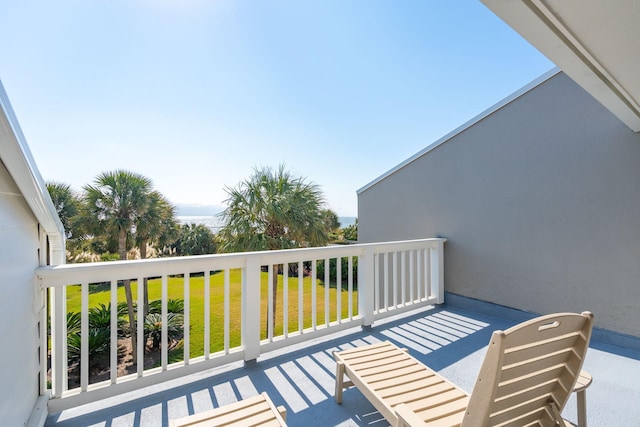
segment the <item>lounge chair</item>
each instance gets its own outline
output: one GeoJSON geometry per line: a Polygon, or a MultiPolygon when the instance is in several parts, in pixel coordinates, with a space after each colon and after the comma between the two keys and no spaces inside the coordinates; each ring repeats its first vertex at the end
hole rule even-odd
{"type": "Polygon", "coordinates": [[[519,426],[571,426],[560,415],[579,376],[591,335],[593,315],[587,311],[581,314],[565,313],[543,316],[502,331],[494,331],[471,396],[390,342],[384,342],[333,353],[337,363],[335,400],[341,404],[344,388],[355,385],[392,426],[519,426]]]}
{"type": "Polygon", "coordinates": [[[276,408],[266,393],[260,395],[204,412],[174,420],[170,420],[169,427],[218,427],[222,426],[229,427],[281,427],[286,427],[286,409],[281,406],[276,408]]]}

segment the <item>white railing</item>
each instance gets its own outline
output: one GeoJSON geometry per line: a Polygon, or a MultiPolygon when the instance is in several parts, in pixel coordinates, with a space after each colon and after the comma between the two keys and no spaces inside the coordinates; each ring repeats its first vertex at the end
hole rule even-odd
{"type": "MultiPolygon", "coordinates": [[[[51,372],[51,410],[58,410],[103,398],[230,362],[255,360],[264,352],[355,326],[370,327],[376,319],[421,307],[444,302],[443,266],[443,246],[446,239],[422,239],[418,240],[287,250],[51,266],[39,268],[36,273],[41,286],[49,292],[49,312],[50,336],[43,336],[42,345],[49,349],[51,372]],[[118,305],[123,303],[123,281],[131,283],[137,308],[145,305],[143,282],[147,283],[148,293],[160,296],[161,335],[155,366],[145,366],[145,362],[130,365],[134,372],[118,372],[119,360],[131,357],[131,350],[122,347],[131,340],[118,335],[118,305]],[[108,367],[99,379],[89,369],[94,357],[90,335],[92,308],[109,297],[108,367]],[[169,336],[168,324],[170,299],[183,299],[182,353],[169,336]],[[80,308],[79,359],[70,365],[68,338],[68,306],[80,308]],[[273,312],[273,269],[279,270],[276,302],[273,312]],[[197,349],[196,341],[202,341],[202,351],[197,349]],[[171,363],[170,356],[179,361],[171,363]]],[[[137,361],[144,361],[149,354],[148,338],[145,334],[144,316],[137,316],[135,325],[137,361]]],[[[47,376],[46,362],[40,375],[47,376]]]]}

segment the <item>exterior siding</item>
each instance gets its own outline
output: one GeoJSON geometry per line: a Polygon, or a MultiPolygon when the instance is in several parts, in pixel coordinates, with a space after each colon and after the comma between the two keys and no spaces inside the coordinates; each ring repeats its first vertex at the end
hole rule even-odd
{"type": "Polygon", "coordinates": [[[39,298],[37,293],[34,272],[38,265],[38,250],[40,246],[38,224],[27,204],[2,162],[0,160],[0,243],[0,320],[0,334],[3,344],[3,349],[0,353],[0,382],[3,386],[0,401],[1,425],[18,426],[26,425],[39,394],[38,317],[37,306],[39,298]]]}
{"type": "Polygon", "coordinates": [[[442,236],[448,239],[445,248],[445,285],[448,292],[537,313],[592,310],[596,317],[596,325],[602,328],[639,337],[640,331],[640,134],[634,133],[563,73],[559,73],[422,156],[358,193],[359,241],[368,242],[442,236]]]}

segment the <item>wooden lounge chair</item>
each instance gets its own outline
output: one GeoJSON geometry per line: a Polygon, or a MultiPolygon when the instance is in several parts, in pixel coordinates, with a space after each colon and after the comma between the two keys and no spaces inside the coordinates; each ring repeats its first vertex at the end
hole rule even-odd
{"type": "Polygon", "coordinates": [[[335,400],[341,404],[343,388],[355,385],[392,426],[519,426],[571,426],[560,415],[579,376],[591,335],[593,315],[587,311],[581,314],[565,313],[543,316],[502,331],[494,331],[472,393],[469,395],[391,343],[385,342],[333,353],[337,363],[335,400]],[[344,381],[345,374],[351,381],[344,381]]]}
{"type": "Polygon", "coordinates": [[[171,427],[242,427],[286,427],[286,410],[282,405],[276,408],[266,393],[260,395],[204,412],[174,420],[170,420],[169,425],[171,427]]]}

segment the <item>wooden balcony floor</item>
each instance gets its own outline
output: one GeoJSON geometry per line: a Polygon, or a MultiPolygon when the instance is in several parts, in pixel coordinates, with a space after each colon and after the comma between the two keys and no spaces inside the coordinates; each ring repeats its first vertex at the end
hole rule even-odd
{"type": "MultiPolygon", "coordinates": [[[[332,351],[389,339],[401,347],[407,347],[411,354],[469,392],[472,388],[492,330],[508,328],[529,316],[523,313],[514,316],[513,310],[495,308],[491,316],[449,303],[444,306],[378,322],[370,329],[364,330],[359,328],[262,356],[257,363],[250,365],[232,364],[91,404],[49,415],[46,426],[72,427],[167,426],[170,418],[176,418],[204,411],[266,391],[276,405],[284,405],[287,409],[287,423],[291,426],[369,426],[384,427],[388,425],[356,388],[345,391],[343,404],[337,405],[333,399],[335,368],[332,351]]],[[[607,344],[594,338],[584,366],[593,376],[594,380],[587,392],[587,409],[589,426],[640,426],[640,351],[607,344]]],[[[565,418],[576,422],[576,403],[573,395],[564,412],[565,418]]]]}

